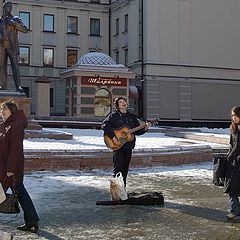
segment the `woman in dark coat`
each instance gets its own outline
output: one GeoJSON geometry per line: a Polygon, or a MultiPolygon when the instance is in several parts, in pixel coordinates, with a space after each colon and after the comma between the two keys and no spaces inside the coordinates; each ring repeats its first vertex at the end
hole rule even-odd
{"type": "MultiPolygon", "coordinates": [[[[132,129],[139,126],[140,124],[136,116],[132,114],[127,110],[128,107],[127,100],[123,97],[116,98],[114,103],[115,105],[115,110],[103,121],[102,128],[105,135],[109,136],[113,143],[117,145],[120,143],[117,137],[114,132],[114,130],[119,129],[125,126],[128,126],[128,128],[132,129]]],[[[132,155],[132,150],[134,149],[136,140],[135,135],[140,135],[145,133],[148,129],[151,124],[146,122],[144,127],[140,130],[136,131],[132,140],[127,142],[119,149],[113,151],[114,176],[121,171],[123,178],[124,183],[126,187],[126,180],[132,155]]]]}
{"type": "Polygon", "coordinates": [[[239,216],[240,216],[240,205],[239,201],[240,191],[240,105],[239,107],[235,107],[231,110],[231,114],[232,122],[230,126],[230,133],[231,131],[230,140],[230,148],[227,154],[227,160],[225,176],[225,192],[229,194],[230,200],[230,213],[225,216],[229,219],[233,219],[239,216]]]}
{"type": "Polygon", "coordinates": [[[0,109],[0,114],[3,120],[2,124],[0,126],[0,180],[4,188],[6,189],[13,186],[13,179],[15,180],[16,190],[19,202],[23,210],[24,214],[24,218],[25,224],[16,228],[20,230],[25,231],[38,232],[38,223],[39,219],[32,201],[24,186],[23,182],[24,172],[24,157],[23,148],[24,130],[27,126],[28,123],[25,115],[22,110],[18,110],[17,106],[14,102],[10,101],[6,101],[1,104],[0,109]]]}

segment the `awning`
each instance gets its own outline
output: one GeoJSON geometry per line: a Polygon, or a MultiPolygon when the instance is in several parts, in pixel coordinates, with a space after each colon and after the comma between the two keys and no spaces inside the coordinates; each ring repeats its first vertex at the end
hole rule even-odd
{"type": "Polygon", "coordinates": [[[129,86],[129,98],[136,99],[140,98],[139,97],[139,93],[138,90],[136,86],[129,86]]]}

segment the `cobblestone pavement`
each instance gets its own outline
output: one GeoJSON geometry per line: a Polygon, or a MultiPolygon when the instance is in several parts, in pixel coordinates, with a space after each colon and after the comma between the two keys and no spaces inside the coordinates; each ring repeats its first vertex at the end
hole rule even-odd
{"type": "Polygon", "coordinates": [[[12,216],[0,214],[0,229],[13,233],[15,239],[29,240],[40,239],[62,240],[63,239],[73,240],[77,239],[92,240],[108,240],[113,239],[120,240],[150,240],[154,239],[171,240],[179,239],[182,240],[194,239],[201,240],[206,239],[217,240],[235,240],[240,239],[240,223],[228,223],[225,218],[228,206],[228,196],[223,194],[221,188],[212,185],[210,177],[180,176],[169,175],[158,173],[140,175],[136,169],[129,174],[127,192],[136,191],[159,191],[163,192],[165,199],[165,206],[133,206],[129,205],[113,206],[96,206],[96,201],[109,199],[109,193],[106,185],[110,176],[110,171],[95,171],[83,172],[87,175],[84,177],[82,171],[71,171],[67,173],[55,172],[52,177],[50,172],[46,172],[30,173],[26,174],[26,185],[32,197],[40,216],[40,230],[39,235],[21,232],[16,230],[16,226],[22,223],[23,218],[22,213],[18,215],[14,222],[6,223],[15,218],[12,216]],[[65,175],[66,180],[71,177],[71,181],[63,181],[65,175]],[[38,184],[39,190],[35,189],[38,184]],[[52,185],[56,187],[51,189],[52,185]]]}

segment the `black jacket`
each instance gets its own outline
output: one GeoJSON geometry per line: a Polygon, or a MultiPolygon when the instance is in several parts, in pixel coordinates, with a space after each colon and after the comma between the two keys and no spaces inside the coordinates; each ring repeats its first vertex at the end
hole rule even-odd
{"type": "MultiPolygon", "coordinates": [[[[102,128],[103,132],[104,130],[104,134],[108,135],[112,139],[115,135],[113,130],[122,128],[122,127],[126,126],[131,129],[136,127],[140,125],[140,124],[136,116],[137,115],[131,114],[128,110],[127,113],[123,113],[119,111],[115,111],[108,115],[108,117],[103,121],[102,128]]],[[[136,142],[135,136],[134,137],[133,141],[128,142],[124,144],[123,149],[133,149],[135,146],[135,140],[136,142]]],[[[134,133],[134,135],[139,135],[143,134],[147,131],[144,128],[134,133]]]]}
{"type": "Polygon", "coordinates": [[[238,129],[236,132],[231,134],[230,139],[230,148],[228,153],[227,154],[227,160],[225,176],[226,177],[225,182],[225,192],[231,194],[240,195],[240,132],[238,129]]]}

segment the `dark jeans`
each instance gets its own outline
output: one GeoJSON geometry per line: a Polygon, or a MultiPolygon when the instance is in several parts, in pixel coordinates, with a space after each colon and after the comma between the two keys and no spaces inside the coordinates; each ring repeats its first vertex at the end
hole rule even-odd
{"type": "Polygon", "coordinates": [[[114,168],[113,173],[114,171],[114,177],[119,172],[121,172],[123,177],[123,180],[126,187],[126,180],[129,168],[130,160],[131,162],[132,153],[132,149],[125,149],[121,148],[118,150],[113,152],[113,160],[114,168]]]}
{"type": "Polygon", "coordinates": [[[36,211],[32,201],[26,189],[25,188],[23,183],[19,183],[21,184],[16,185],[16,189],[19,202],[24,213],[24,218],[25,224],[34,224],[38,222],[39,220],[39,218],[36,211]]]}
{"type": "Polygon", "coordinates": [[[240,208],[239,199],[237,195],[235,195],[229,194],[230,200],[230,209],[231,213],[232,213],[236,215],[240,215],[240,208]]]}

